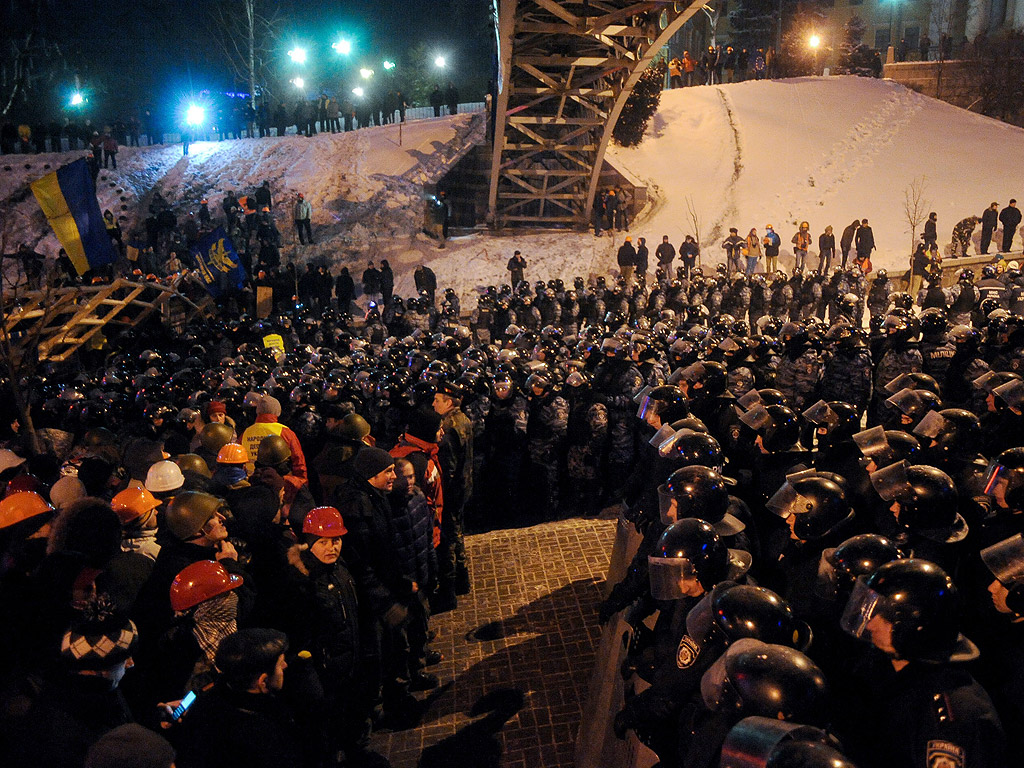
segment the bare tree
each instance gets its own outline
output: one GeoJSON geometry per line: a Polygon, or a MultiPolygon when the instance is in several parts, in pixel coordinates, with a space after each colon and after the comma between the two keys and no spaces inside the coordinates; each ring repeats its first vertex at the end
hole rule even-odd
{"type": "Polygon", "coordinates": [[[222,54],[236,77],[247,84],[251,106],[255,109],[255,99],[257,88],[265,89],[271,78],[271,66],[274,46],[277,36],[278,12],[266,10],[268,4],[262,0],[223,0],[213,6],[210,13],[214,23],[216,37],[222,54]]]}
{"type": "Polygon", "coordinates": [[[904,211],[911,235],[911,252],[912,254],[917,242],[917,229],[923,224],[927,217],[931,202],[924,198],[926,186],[926,177],[922,176],[914,178],[904,191],[904,211]]]}
{"type": "Polygon", "coordinates": [[[38,96],[39,91],[55,80],[67,67],[61,47],[44,34],[42,21],[44,16],[57,13],[51,0],[27,0],[16,4],[5,1],[0,4],[0,16],[5,20],[0,26],[0,115],[8,115],[17,103],[26,103],[38,96]]]}
{"type": "Polygon", "coordinates": [[[692,195],[687,195],[686,200],[688,217],[694,231],[694,237],[700,249],[698,253],[698,266],[702,266],[702,258],[701,253],[703,249],[701,245],[701,221],[700,216],[695,204],[692,195]]]}

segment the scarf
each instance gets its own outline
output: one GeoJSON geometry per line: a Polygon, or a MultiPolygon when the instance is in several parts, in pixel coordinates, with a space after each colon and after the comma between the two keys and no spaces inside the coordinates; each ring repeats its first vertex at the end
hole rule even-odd
{"type": "Polygon", "coordinates": [[[231,487],[247,479],[247,473],[244,465],[219,465],[213,476],[213,480],[226,486],[231,487]]]}
{"type": "Polygon", "coordinates": [[[212,667],[218,645],[224,637],[235,632],[237,628],[236,622],[238,602],[237,592],[233,590],[200,603],[196,608],[193,615],[193,634],[205,656],[206,660],[212,667]]]}

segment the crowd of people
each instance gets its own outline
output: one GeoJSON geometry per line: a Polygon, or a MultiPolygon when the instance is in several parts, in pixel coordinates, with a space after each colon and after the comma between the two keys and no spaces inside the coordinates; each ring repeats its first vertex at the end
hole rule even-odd
{"type": "MultiPolygon", "coordinates": [[[[152,107],[133,111],[98,124],[88,117],[66,116],[59,120],[4,121],[0,127],[0,154],[32,154],[92,149],[99,152],[101,164],[108,155],[114,155],[115,170],[117,148],[123,146],[157,145],[165,143],[168,133],[190,140],[224,140],[283,136],[293,129],[296,134],[305,136],[354,130],[370,126],[405,122],[407,109],[411,106],[406,95],[398,88],[385,89],[371,88],[361,98],[349,95],[333,96],[323,91],[290,102],[280,101],[275,106],[262,97],[253,101],[242,95],[233,94],[198,102],[205,105],[202,125],[187,125],[187,114],[164,114],[152,107]]],[[[427,98],[435,117],[458,114],[459,92],[450,80],[444,88],[436,83],[427,98]]]]}
{"type": "Polygon", "coordinates": [[[17,385],[29,402],[22,412],[6,397],[0,468],[1,625],[6,628],[0,737],[4,766],[106,766],[130,748],[146,766],[387,764],[367,746],[372,728],[409,728],[424,714],[417,693],[436,687],[430,616],[453,608],[474,587],[463,547],[463,529],[513,526],[618,508],[644,538],[637,557],[600,609],[601,622],[620,614],[634,629],[625,671],[652,684],[619,704],[615,732],[635,731],[668,766],[708,767],[752,733],[764,745],[835,761],[840,751],[856,764],[1006,766],[1022,753],[1019,697],[1024,551],[1019,520],[1024,503],[1024,378],[1024,283],[1017,265],[962,274],[953,289],[933,280],[921,302],[855,267],[825,275],[753,275],[675,265],[664,250],[656,274],[528,282],[530,266],[520,252],[507,265],[516,285],[489,286],[466,314],[456,294],[420,269],[414,298],[381,295],[358,324],[336,307],[283,305],[268,319],[226,314],[171,332],[157,322],[110,337],[104,351],[72,370],[46,368],[17,385]]]}

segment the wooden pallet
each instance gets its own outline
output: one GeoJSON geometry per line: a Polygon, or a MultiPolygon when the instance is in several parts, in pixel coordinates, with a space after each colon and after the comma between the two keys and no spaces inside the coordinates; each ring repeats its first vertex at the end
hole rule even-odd
{"type": "Polygon", "coordinates": [[[163,322],[179,328],[197,316],[211,314],[215,306],[209,295],[197,304],[172,287],[155,282],[138,282],[119,279],[109,284],[55,289],[21,294],[4,302],[4,328],[15,354],[20,354],[35,344],[39,360],[63,362],[109,324],[120,329],[137,326],[157,312],[163,322]]]}

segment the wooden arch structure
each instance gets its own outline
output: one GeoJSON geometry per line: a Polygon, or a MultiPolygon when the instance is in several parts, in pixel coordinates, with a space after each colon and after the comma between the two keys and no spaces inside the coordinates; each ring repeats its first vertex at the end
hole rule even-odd
{"type": "Polygon", "coordinates": [[[495,0],[499,66],[489,187],[488,220],[493,227],[581,227],[587,225],[607,147],[623,106],[644,70],[679,28],[704,6],[706,0],[691,2],[616,0],[495,0]]]}

